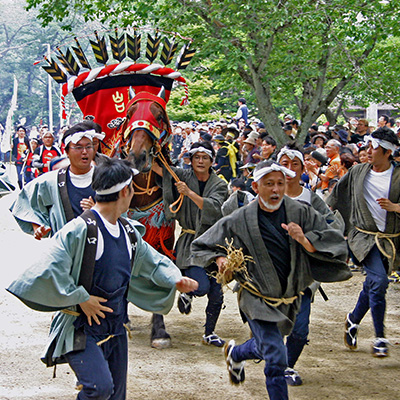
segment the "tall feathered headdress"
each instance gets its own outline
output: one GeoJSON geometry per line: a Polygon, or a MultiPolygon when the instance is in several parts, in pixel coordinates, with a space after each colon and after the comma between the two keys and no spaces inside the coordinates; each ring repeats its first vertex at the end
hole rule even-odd
{"type": "Polygon", "coordinates": [[[115,133],[124,121],[128,104],[132,99],[129,94],[129,87],[133,88],[136,95],[142,97],[144,92],[157,96],[164,87],[165,104],[168,102],[173,83],[176,82],[185,88],[185,96],[181,104],[185,104],[188,100],[188,88],[185,80],[179,71],[186,68],[197,50],[191,49],[192,39],[183,37],[175,33],[172,39],[162,35],[165,33],[159,30],[147,32],[147,41],[144,56],[151,63],[138,63],[141,56],[142,33],[138,32],[139,28],[128,28],[120,32],[116,29],[108,34],[109,44],[113,61],[109,62],[110,56],[107,44],[106,36],[102,36],[96,31],[94,40],[89,40],[94,56],[95,62],[101,66],[92,67],[78,39],[74,37],[74,45],[57,47],[55,51],[58,62],[50,56],[44,58],[50,64],[43,67],[53,78],[58,83],[62,83],[62,96],[63,118],[66,119],[65,106],[65,98],[68,94],[72,93],[85,117],[91,118],[101,125],[106,136],[104,143],[113,149],[115,143],[115,133]],[[166,66],[171,64],[178,48],[178,40],[185,41],[175,61],[175,70],[166,66]],[[158,56],[163,65],[154,62],[158,56]]]}

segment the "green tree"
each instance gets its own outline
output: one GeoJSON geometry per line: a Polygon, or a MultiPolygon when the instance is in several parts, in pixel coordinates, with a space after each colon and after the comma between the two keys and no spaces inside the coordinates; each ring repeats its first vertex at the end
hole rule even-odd
{"type": "Polygon", "coordinates": [[[215,119],[219,119],[222,115],[220,111],[221,97],[217,94],[213,94],[211,90],[204,89],[212,87],[212,81],[206,78],[201,78],[195,81],[188,82],[190,89],[190,100],[189,105],[181,106],[181,101],[184,96],[184,90],[182,87],[174,89],[171,93],[171,97],[168,106],[168,115],[171,120],[188,121],[198,120],[203,121],[215,119]]]}
{"type": "MultiPolygon", "coordinates": [[[[396,40],[399,35],[398,17],[400,13],[399,0],[370,0],[281,0],[274,2],[259,0],[247,0],[234,2],[230,0],[138,0],[134,2],[126,0],[83,0],[72,3],[66,0],[28,0],[29,7],[38,7],[40,17],[46,25],[53,17],[61,21],[68,15],[83,14],[86,19],[97,18],[111,26],[142,25],[151,25],[193,37],[201,50],[198,59],[208,59],[214,61],[214,69],[210,74],[211,79],[217,76],[228,84],[227,88],[249,89],[254,95],[260,116],[269,132],[282,144],[286,139],[282,133],[279,118],[281,104],[295,104],[303,127],[300,138],[304,138],[308,128],[321,114],[329,114],[330,108],[336,103],[345,102],[347,95],[357,93],[379,100],[383,91],[394,101],[399,101],[399,94],[388,86],[386,56],[396,52],[396,40]],[[382,90],[373,90],[367,94],[371,87],[376,87],[383,84],[382,90]],[[378,51],[385,47],[384,55],[378,51]]],[[[397,71],[397,62],[389,65],[397,71]]]]}
{"type": "MultiPolygon", "coordinates": [[[[13,76],[15,75],[18,81],[18,108],[14,115],[15,124],[24,119],[27,126],[37,125],[41,122],[49,124],[48,87],[48,74],[39,66],[47,63],[43,62],[37,66],[37,62],[42,60],[47,51],[47,44],[53,50],[59,45],[71,39],[71,34],[62,29],[59,24],[51,22],[44,28],[37,19],[38,12],[34,10],[27,12],[25,8],[26,0],[15,0],[11,2],[4,2],[0,4],[0,86],[2,90],[0,94],[0,121],[4,124],[10,105],[13,88],[13,76]]],[[[58,126],[60,91],[58,85],[52,82],[53,114],[54,127],[58,126]]],[[[91,32],[100,24],[85,26],[80,25],[78,17],[74,16],[69,22],[76,27],[76,34],[84,32],[86,28],[91,32]]]]}

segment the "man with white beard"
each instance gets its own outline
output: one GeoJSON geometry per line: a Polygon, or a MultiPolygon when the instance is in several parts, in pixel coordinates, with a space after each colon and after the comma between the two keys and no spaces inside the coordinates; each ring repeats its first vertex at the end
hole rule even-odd
{"type": "Polygon", "coordinates": [[[251,328],[253,338],[238,346],[232,339],[225,347],[225,356],[231,383],[240,384],[245,380],[244,363],[246,359],[255,359],[264,360],[267,391],[271,400],[281,400],[288,399],[288,392],[284,372],[287,366],[287,357],[283,337],[289,334],[293,326],[296,314],[299,310],[301,294],[314,279],[323,282],[341,281],[349,278],[351,274],[346,264],[347,254],[347,245],[341,232],[332,228],[326,223],[325,218],[311,207],[285,196],[286,176],[294,176],[294,172],[272,161],[263,161],[257,165],[254,174],[253,190],[259,195],[257,200],[218,221],[201,236],[192,243],[193,264],[206,266],[215,261],[227,281],[233,278],[237,280],[239,289],[239,307],[242,315],[251,328]],[[247,275],[242,273],[232,274],[232,270],[226,268],[227,256],[225,239],[232,242],[234,249],[241,249],[244,255],[252,257],[253,262],[247,262],[247,275]]]}

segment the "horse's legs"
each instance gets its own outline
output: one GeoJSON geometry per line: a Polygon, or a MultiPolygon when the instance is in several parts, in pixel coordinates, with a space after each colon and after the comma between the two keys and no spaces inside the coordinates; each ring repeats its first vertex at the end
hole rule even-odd
{"type": "Polygon", "coordinates": [[[166,331],[163,315],[157,314],[153,314],[152,319],[151,342],[151,347],[158,349],[162,349],[171,347],[171,340],[170,336],[166,331]]]}

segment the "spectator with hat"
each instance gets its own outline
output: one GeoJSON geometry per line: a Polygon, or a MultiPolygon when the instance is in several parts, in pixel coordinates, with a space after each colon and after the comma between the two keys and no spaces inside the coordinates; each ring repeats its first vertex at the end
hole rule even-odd
{"type": "Polygon", "coordinates": [[[255,168],[257,164],[248,163],[239,168],[242,174],[242,179],[244,180],[245,184],[245,190],[249,192],[253,195],[256,196],[256,195],[252,188],[253,176],[252,176],[254,169],[255,168]]]}
{"type": "Polygon", "coordinates": [[[293,129],[292,125],[288,124],[285,124],[283,127],[284,134],[285,133],[288,137],[289,139],[294,140],[295,138],[295,134],[293,133],[293,129]]]}
{"type": "Polygon", "coordinates": [[[182,167],[184,169],[190,169],[191,167],[191,159],[190,154],[189,152],[185,152],[184,154],[183,152],[182,158],[183,162],[182,167]]]}
{"type": "Polygon", "coordinates": [[[209,133],[203,130],[200,130],[199,133],[200,133],[199,142],[208,141],[209,143],[212,139],[212,135],[209,133]]]}
{"type": "Polygon", "coordinates": [[[341,129],[337,132],[338,138],[338,139],[343,146],[347,144],[348,142],[348,137],[349,135],[347,131],[343,129],[341,129]]]}
{"type": "Polygon", "coordinates": [[[318,148],[323,147],[321,148],[325,147],[326,144],[328,140],[326,136],[323,134],[315,134],[311,139],[311,144],[318,148]]]}
{"type": "Polygon", "coordinates": [[[221,122],[217,122],[214,126],[212,133],[213,136],[215,136],[222,133],[222,128],[223,130],[222,124],[221,122]]]}
{"type": "Polygon", "coordinates": [[[292,120],[293,120],[293,116],[289,114],[286,114],[284,117],[284,124],[291,124],[292,120]]]}
{"type": "Polygon", "coordinates": [[[260,155],[260,151],[258,149],[256,145],[256,140],[254,136],[249,136],[244,140],[242,150],[244,155],[245,153],[246,155],[244,159],[245,164],[249,163],[256,164],[260,161],[254,157],[255,154],[260,155]]]}

